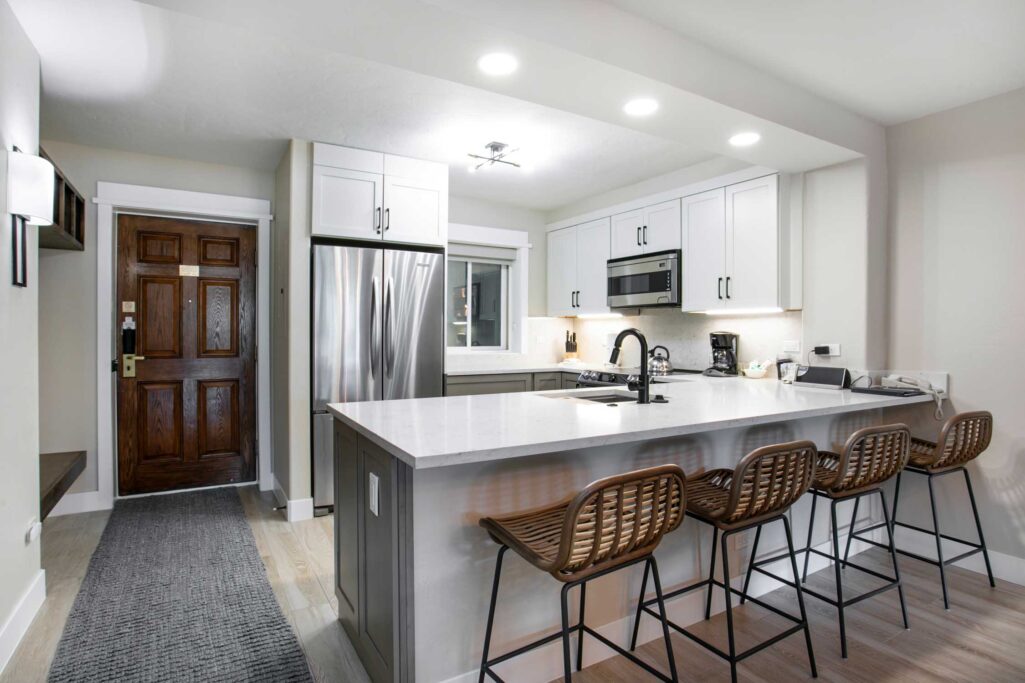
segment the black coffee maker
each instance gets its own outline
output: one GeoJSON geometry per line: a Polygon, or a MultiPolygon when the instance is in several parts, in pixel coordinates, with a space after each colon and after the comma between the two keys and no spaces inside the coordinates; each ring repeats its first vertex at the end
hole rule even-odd
{"type": "Polygon", "coordinates": [[[711,332],[710,336],[712,365],[704,371],[703,375],[717,377],[733,377],[738,376],[738,358],[737,354],[738,342],[738,335],[730,332],[711,332]]]}

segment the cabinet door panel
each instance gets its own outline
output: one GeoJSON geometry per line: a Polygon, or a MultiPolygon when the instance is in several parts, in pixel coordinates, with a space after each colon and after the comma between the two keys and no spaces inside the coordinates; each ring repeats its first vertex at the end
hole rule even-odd
{"type": "Polygon", "coordinates": [[[460,376],[446,377],[445,396],[458,396],[528,392],[534,390],[532,374],[505,374],[460,376]]]}
{"type": "Polygon", "coordinates": [[[380,239],[380,214],[383,192],[383,177],[377,174],[320,166],[313,167],[312,212],[312,234],[317,235],[366,239],[380,239]]]}
{"type": "Polygon", "coordinates": [[[447,234],[447,212],[445,208],[446,197],[444,189],[428,181],[408,179],[386,175],[384,181],[385,213],[383,219],[383,234],[385,240],[395,242],[444,245],[447,234]]]}
{"type": "Polygon", "coordinates": [[[726,246],[727,275],[730,279],[727,306],[736,308],[775,307],[779,305],[778,286],[778,225],[777,176],[772,175],[725,188],[726,246]]]}
{"type": "Polygon", "coordinates": [[[710,191],[682,199],[682,215],[684,240],[683,251],[683,311],[699,311],[725,307],[720,280],[725,278],[725,194],[723,188],[710,191]]]}
{"type": "Polygon", "coordinates": [[[644,219],[644,213],[641,209],[611,216],[611,258],[616,258],[643,254],[644,249],[641,238],[641,229],[644,219]]]}
{"type": "Polygon", "coordinates": [[[547,238],[547,307],[549,316],[572,315],[577,311],[573,306],[573,293],[576,289],[576,227],[570,227],[548,233],[547,238]]]}
{"type": "Polygon", "coordinates": [[[577,306],[574,313],[604,313],[610,310],[607,305],[607,262],[610,257],[610,218],[604,218],[576,226],[577,234],[576,238],[577,306]]]}
{"type": "Polygon", "coordinates": [[[648,207],[644,211],[644,218],[642,234],[643,249],[645,253],[651,253],[681,248],[681,200],[672,200],[648,207]]]}
{"type": "Polygon", "coordinates": [[[534,373],[533,378],[533,391],[552,391],[561,389],[561,373],[557,372],[551,373],[534,373]]]}

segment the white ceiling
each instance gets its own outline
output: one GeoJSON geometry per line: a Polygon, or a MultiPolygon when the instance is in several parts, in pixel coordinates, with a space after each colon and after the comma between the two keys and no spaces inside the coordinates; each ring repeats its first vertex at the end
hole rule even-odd
{"type": "Polygon", "coordinates": [[[9,0],[41,55],[43,76],[42,135],[71,142],[272,170],[280,159],[286,138],[315,139],[450,163],[452,193],[543,210],[556,208],[593,194],[632,183],[711,158],[715,154],[633,130],[491,92],[340,54],[276,40],[244,30],[127,0],[9,0]],[[521,148],[520,158],[534,164],[530,175],[501,167],[469,175],[465,153],[484,153],[483,145],[496,139],[521,148]]]}
{"type": "Polygon", "coordinates": [[[748,63],[886,125],[906,121],[1025,86],[1025,0],[730,0],[722,3],[673,0],[607,0],[618,7],[748,63]]]}

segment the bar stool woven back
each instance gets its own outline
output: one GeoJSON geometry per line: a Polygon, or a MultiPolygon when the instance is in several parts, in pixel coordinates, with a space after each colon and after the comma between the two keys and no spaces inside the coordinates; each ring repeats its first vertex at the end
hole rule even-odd
{"type": "Polygon", "coordinates": [[[855,432],[850,436],[839,454],[820,450],[815,480],[815,487],[836,496],[852,495],[858,492],[875,488],[900,472],[909,461],[911,436],[909,428],[902,423],[864,428],[855,432]]]}
{"type": "Polygon", "coordinates": [[[757,448],[745,456],[734,470],[723,469],[713,470],[691,481],[687,487],[688,507],[691,513],[724,528],[747,524],[756,520],[774,516],[787,508],[807,491],[813,481],[817,452],[815,445],[809,441],[796,441],[757,448]]]}
{"type": "Polygon", "coordinates": [[[911,464],[932,471],[936,471],[963,466],[986,450],[990,443],[993,429],[993,417],[989,411],[974,411],[952,415],[942,427],[937,443],[917,438],[912,439],[911,464]]]}

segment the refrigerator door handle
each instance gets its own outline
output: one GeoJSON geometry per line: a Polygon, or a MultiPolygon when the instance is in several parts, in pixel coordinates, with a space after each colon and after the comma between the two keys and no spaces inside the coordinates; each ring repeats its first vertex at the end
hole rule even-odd
{"type": "Polygon", "coordinates": [[[376,378],[375,368],[379,363],[376,352],[380,347],[380,341],[378,337],[377,316],[377,312],[380,282],[377,276],[372,279],[370,311],[370,328],[371,326],[370,341],[368,351],[370,366],[370,374],[371,378],[376,378]]]}
{"type": "Polygon", "coordinates": [[[384,351],[385,373],[386,377],[391,378],[394,368],[395,355],[394,324],[394,279],[390,276],[386,279],[385,289],[384,312],[384,328],[386,337],[386,341],[384,351]]]}

